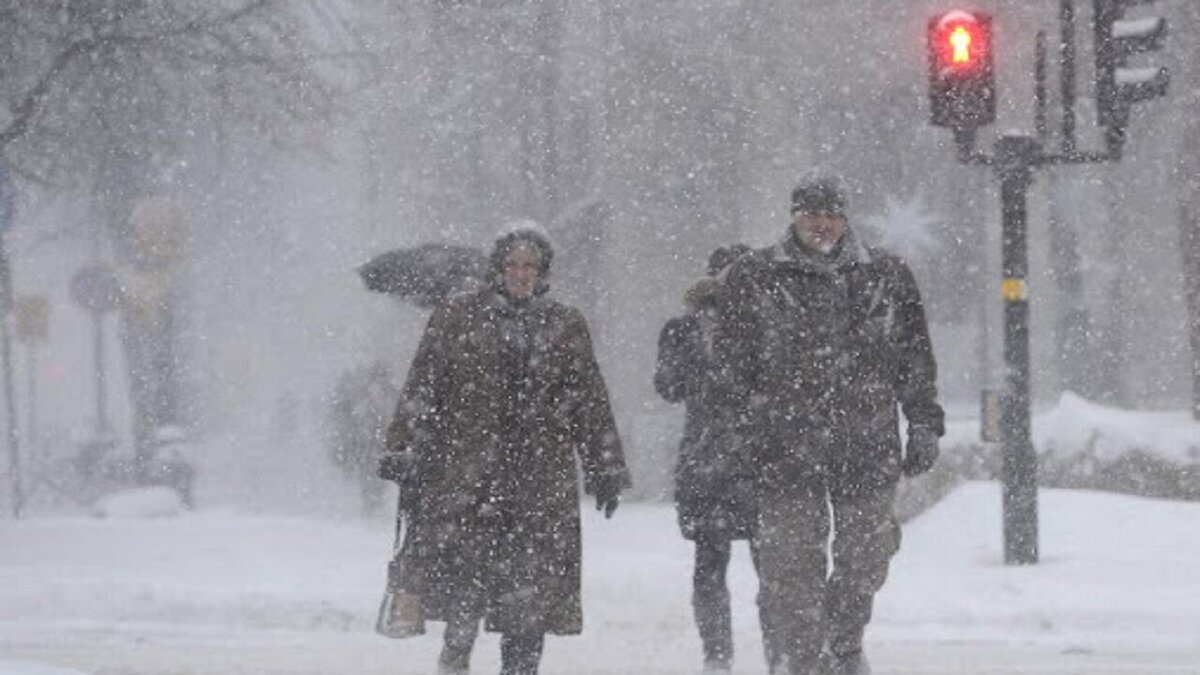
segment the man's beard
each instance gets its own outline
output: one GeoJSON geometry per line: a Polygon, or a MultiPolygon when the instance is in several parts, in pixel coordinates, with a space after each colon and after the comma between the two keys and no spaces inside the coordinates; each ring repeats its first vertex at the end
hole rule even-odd
{"type": "Polygon", "coordinates": [[[839,242],[812,236],[801,238],[801,242],[810,250],[825,256],[830,255],[835,249],[839,242]]]}
{"type": "Polygon", "coordinates": [[[830,255],[836,247],[838,242],[826,240],[821,240],[815,247],[816,250],[823,255],[830,255]]]}

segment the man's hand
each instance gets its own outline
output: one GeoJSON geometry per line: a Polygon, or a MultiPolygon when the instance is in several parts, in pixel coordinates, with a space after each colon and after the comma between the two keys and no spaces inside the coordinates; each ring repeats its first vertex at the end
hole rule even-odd
{"type": "Polygon", "coordinates": [[[614,478],[605,478],[598,481],[595,489],[596,507],[598,511],[603,510],[606,518],[611,518],[616,509],[618,508],[620,500],[620,487],[618,481],[614,478]]]}
{"type": "Polygon", "coordinates": [[[931,428],[917,426],[909,428],[905,456],[901,467],[905,476],[912,477],[925,473],[931,469],[939,454],[938,436],[931,428]]]}

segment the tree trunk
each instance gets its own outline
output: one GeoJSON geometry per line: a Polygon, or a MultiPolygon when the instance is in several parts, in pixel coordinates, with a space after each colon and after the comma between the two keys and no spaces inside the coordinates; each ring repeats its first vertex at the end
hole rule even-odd
{"type": "Polygon", "coordinates": [[[1179,212],[1180,244],[1185,295],[1188,317],[1187,323],[1191,349],[1192,393],[1192,403],[1191,408],[1193,419],[1200,421],[1200,220],[1197,216],[1197,211],[1191,210],[1187,204],[1181,204],[1179,212]]]}
{"type": "Polygon", "coordinates": [[[1055,358],[1061,388],[1089,398],[1095,398],[1094,384],[1088,359],[1088,331],[1089,317],[1086,307],[1078,235],[1072,224],[1066,222],[1060,205],[1069,188],[1056,172],[1050,172],[1047,178],[1051,197],[1049,217],[1049,270],[1059,292],[1054,330],[1055,358]]]}
{"type": "Polygon", "coordinates": [[[564,28],[564,7],[561,0],[539,0],[531,32],[528,36],[528,57],[518,61],[521,65],[518,77],[527,108],[520,135],[522,172],[525,185],[528,214],[548,224],[557,217],[563,205],[563,190],[560,184],[558,135],[561,119],[559,108],[560,87],[561,50],[564,28]]]}
{"type": "MultiPolygon", "coordinates": [[[[1192,401],[1191,406],[1193,419],[1200,421],[1200,180],[1197,176],[1200,166],[1200,121],[1193,115],[1184,119],[1179,147],[1181,154],[1175,174],[1178,180],[1180,243],[1185,301],[1187,309],[1187,328],[1190,340],[1192,380],[1192,401]]],[[[1186,25],[1195,26],[1200,25],[1200,3],[1186,3],[1184,18],[1186,25]]],[[[1189,95],[1177,103],[1181,110],[1193,110],[1200,101],[1200,89],[1193,87],[1189,95]]],[[[1191,33],[1190,63],[1196,63],[1200,55],[1200,41],[1191,33]]]]}
{"type": "MultiPolygon", "coordinates": [[[[1127,324],[1130,314],[1128,285],[1129,281],[1128,228],[1123,226],[1127,216],[1120,195],[1110,188],[1103,198],[1104,209],[1107,221],[1104,225],[1106,234],[1107,254],[1111,269],[1103,323],[1100,327],[1097,343],[1096,376],[1096,395],[1099,400],[1110,405],[1124,406],[1130,403],[1124,381],[1124,375],[1127,353],[1127,324]]],[[[1104,167],[1108,186],[1120,186],[1117,167],[1104,167]]]]}

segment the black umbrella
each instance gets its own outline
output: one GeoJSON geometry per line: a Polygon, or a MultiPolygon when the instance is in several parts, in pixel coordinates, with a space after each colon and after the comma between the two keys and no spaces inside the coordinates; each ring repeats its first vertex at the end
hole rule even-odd
{"type": "Polygon", "coordinates": [[[409,300],[424,308],[432,308],[443,302],[448,296],[474,282],[482,282],[487,278],[488,258],[482,251],[470,247],[433,243],[408,248],[398,249],[379,255],[357,269],[368,289],[409,300]]]}

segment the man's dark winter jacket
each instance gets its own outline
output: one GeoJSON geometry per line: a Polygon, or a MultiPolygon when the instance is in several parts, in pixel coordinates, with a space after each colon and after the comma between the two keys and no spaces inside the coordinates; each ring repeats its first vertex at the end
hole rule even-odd
{"type": "Polygon", "coordinates": [[[897,403],[911,426],[927,427],[940,436],[943,432],[943,411],[936,401],[936,370],[921,299],[911,271],[897,256],[861,245],[850,228],[836,250],[827,256],[811,253],[796,242],[790,231],[781,243],[742,258],[729,273],[718,348],[730,364],[739,394],[747,400],[744,422],[754,440],[755,467],[759,472],[795,474],[791,479],[816,481],[837,489],[869,489],[894,483],[900,475],[901,448],[897,403]]]}
{"type": "Polygon", "coordinates": [[[675,497],[680,527],[685,538],[737,539],[751,537],[757,517],[753,489],[753,471],[743,445],[735,433],[738,403],[730,386],[728,371],[717,362],[713,347],[716,325],[716,312],[699,310],[667,322],[660,335],[657,365],[654,381],[657,392],[669,402],[686,402],[685,427],[675,471],[675,497]]]}

